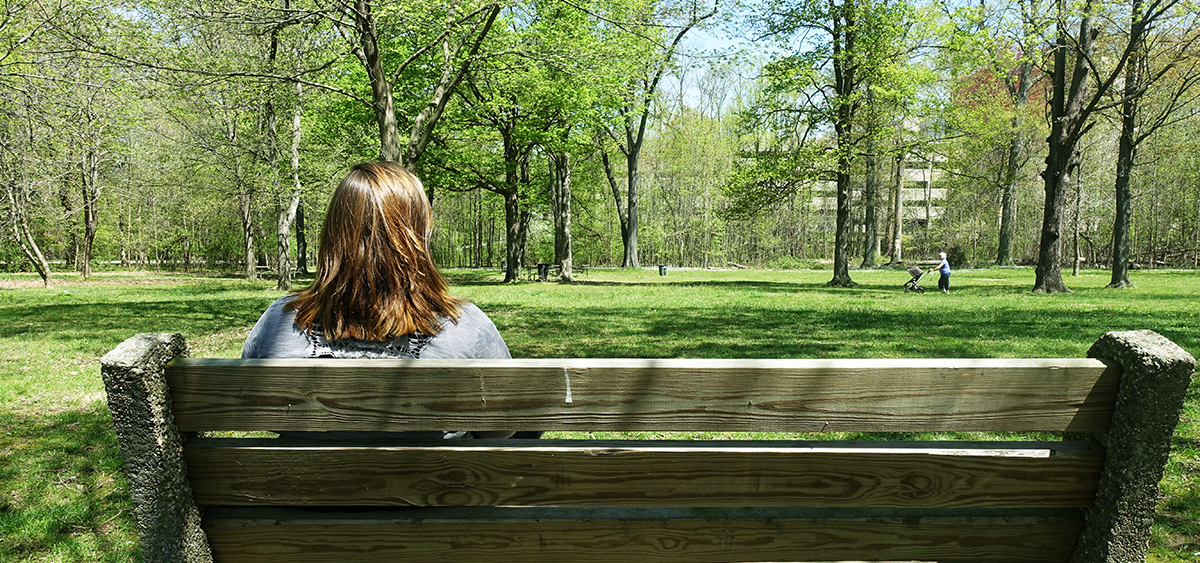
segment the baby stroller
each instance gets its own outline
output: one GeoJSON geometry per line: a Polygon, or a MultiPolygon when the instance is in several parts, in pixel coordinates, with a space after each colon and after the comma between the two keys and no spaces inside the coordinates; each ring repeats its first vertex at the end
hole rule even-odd
{"type": "Polygon", "coordinates": [[[911,276],[910,280],[904,284],[904,288],[905,292],[909,292],[924,293],[925,290],[918,284],[925,275],[924,271],[918,267],[913,267],[906,269],[911,276]]]}

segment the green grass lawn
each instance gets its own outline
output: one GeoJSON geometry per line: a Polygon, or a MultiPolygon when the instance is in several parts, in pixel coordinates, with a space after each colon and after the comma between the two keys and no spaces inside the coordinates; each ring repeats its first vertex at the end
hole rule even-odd
{"type": "MultiPolygon", "coordinates": [[[[901,291],[908,274],[902,270],[853,271],[857,289],[826,288],[830,271],[716,271],[672,269],[664,278],[654,270],[592,270],[573,285],[550,283],[501,284],[498,272],[448,271],[455,294],[472,300],[493,318],[516,357],[703,357],[726,358],[974,357],[1082,357],[1095,339],[1109,330],[1153,329],[1194,354],[1200,351],[1200,331],[1192,328],[1200,309],[1200,272],[1134,271],[1135,289],[1107,290],[1108,272],[1088,272],[1066,280],[1072,295],[1032,295],[1033,270],[1005,268],[955,271],[949,296],[937,292],[934,277],[925,280],[932,291],[919,295],[901,291]]],[[[137,561],[131,509],[99,376],[99,357],[137,332],[182,332],[196,356],[231,357],[239,355],[242,340],[265,307],[280,295],[269,281],[247,282],[232,278],[102,274],[85,283],[63,275],[52,290],[41,288],[31,276],[0,276],[0,561],[137,561]]],[[[1193,381],[1165,479],[1150,560],[1168,562],[1200,561],[1200,382],[1193,381]]]]}

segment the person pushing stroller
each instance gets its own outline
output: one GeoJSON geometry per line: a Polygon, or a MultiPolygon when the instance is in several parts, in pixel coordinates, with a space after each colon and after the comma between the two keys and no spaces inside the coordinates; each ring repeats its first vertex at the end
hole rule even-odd
{"type": "Polygon", "coordinates": [[[937,268],[940,275],[938,283],[938,287],[944,293],[949,293],[949,279],[952,272],[945,253],[941,252],[939,254],[941,261],[937,268]]]}
{"type": "MultiPolygon", "coordinates": [[[[911,277],[909,281],[904,284],[905,291],[908,292],[924,293],[925,290],[918,283],[928,274],[920,268],[915,266],[907,270],[911,277]]],[[[945,252],[939,253],[941,261],[937,267],[940,276],[938,283],[939,288],[944,293],[949,293],[949,278],[951,271],[945,252]]]]}

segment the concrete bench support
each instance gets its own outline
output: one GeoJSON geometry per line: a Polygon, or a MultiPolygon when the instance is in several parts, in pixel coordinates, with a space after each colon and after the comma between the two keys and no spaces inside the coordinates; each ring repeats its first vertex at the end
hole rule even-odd
{"type": "Polygon", "coordinates": [[[1106,333],[1089,349],[1088,356],[1117,362],[1122,368],[1122,376],[1113,415],[1108,432],[1091,436],[1105,446],[1107,453],[1094,507],[1086,511],[1087,522],[1072,559],[1073,563],[1119,563],[1145,561],[1161,480],[1169,456],[1171,441],[1195,365],[1195,360],[1190,354],[1166,338],[1151,330],[1106,333]]]}
{"type": "Polygon", "coordinates": [[[183,457],[182,439],[175,425],[164,370],[171,360],[189,355],[182,334],[139,334],[127,340],[103,357],[101,370],[135,509],[135,515],[144,561],[148,563],[168,562],[209,563],[213,561],[207,540],[200,526],[200,513],[194,503],[183,457]]]}

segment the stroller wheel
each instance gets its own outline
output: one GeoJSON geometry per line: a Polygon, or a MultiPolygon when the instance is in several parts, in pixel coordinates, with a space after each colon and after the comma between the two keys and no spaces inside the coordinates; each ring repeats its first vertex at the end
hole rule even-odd
{"type": "Polygon", "coordinates": [[[918,293],[924,293],[924,288],[918,286],[913,289],[918,293]]]}

